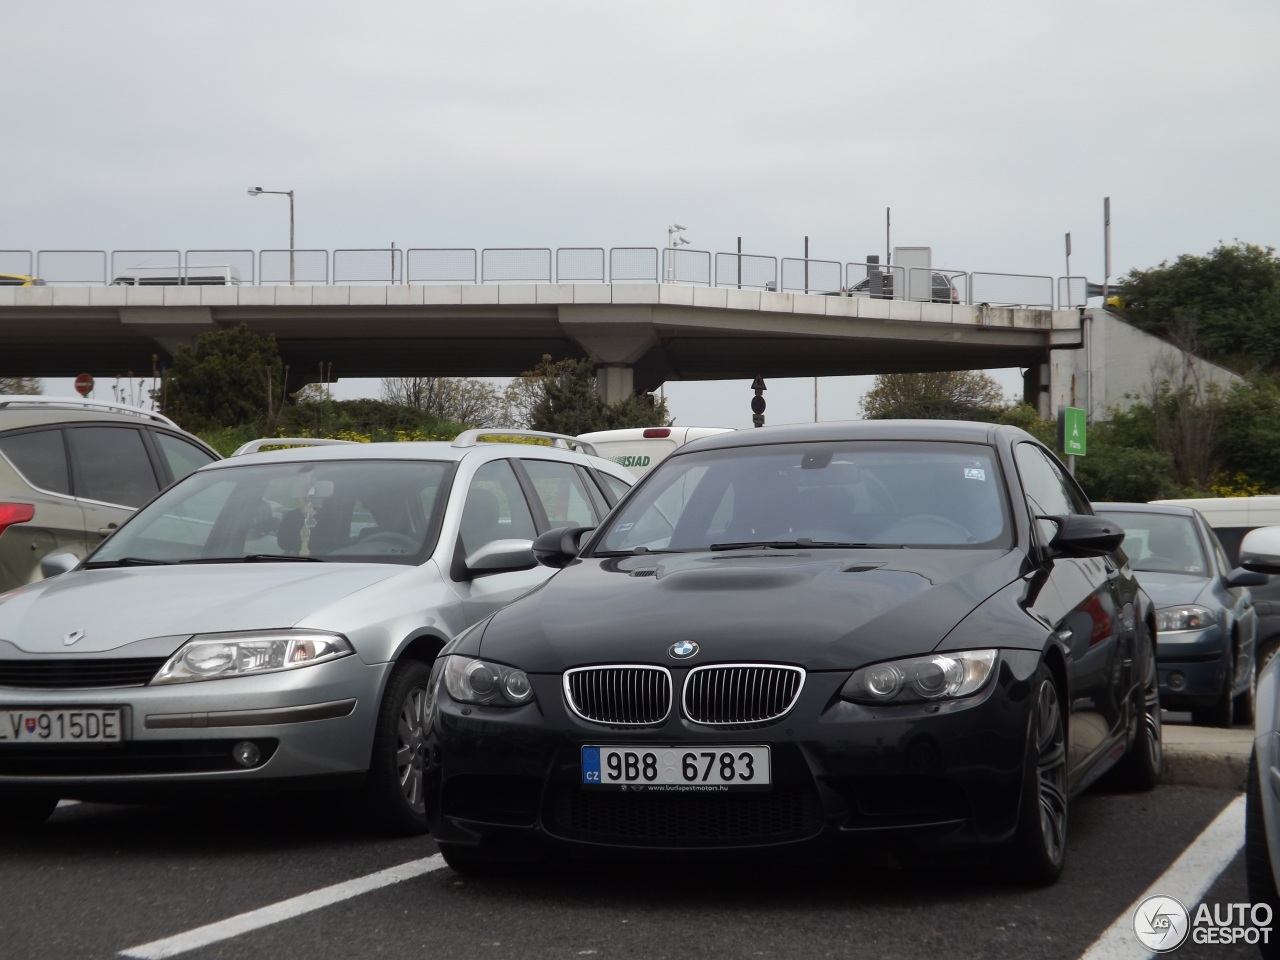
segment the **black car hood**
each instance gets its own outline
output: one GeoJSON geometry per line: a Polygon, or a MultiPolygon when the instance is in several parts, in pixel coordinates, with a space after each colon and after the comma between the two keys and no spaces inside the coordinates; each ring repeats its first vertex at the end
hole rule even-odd
{"type": "Polygon", "coordinates": [[[678,640],[694,640],[701,648],[692,664],[730,660],[796,663],[812,670],[843,669],[882,659],[929,652],[979,604],[1023,573],[1024,556],[1016,551],[940,550],[763,550],[576,560],[536,591],[496,614],[481,634],[479,650],[464,650],[537,673],[556,673],[572,666],[604,662],[673,663],[667,649],[678,640]]]}

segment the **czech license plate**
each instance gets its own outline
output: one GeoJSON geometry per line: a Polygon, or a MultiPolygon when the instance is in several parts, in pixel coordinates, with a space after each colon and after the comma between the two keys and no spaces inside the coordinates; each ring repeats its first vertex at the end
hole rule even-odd
{"type": "Polygon", "coordinates": [[[0,708],[0,744],[23,743],[114,743],[123,740],[123,713],[121,709],[63,707],[51,710],[0,708]]]}
{"type": "Polygon", "coordinates": [[[762,745],[704,745],[684,747],[656,746],[614,746],[588,745],[581,748],[582,782],[584,786],[636,791],[715,791],[767,789],[771,786],[770,748],[762,745]]]}

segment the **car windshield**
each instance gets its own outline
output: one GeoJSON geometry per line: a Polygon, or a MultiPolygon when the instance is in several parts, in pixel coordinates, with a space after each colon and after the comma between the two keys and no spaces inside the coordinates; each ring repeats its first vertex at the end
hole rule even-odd
{"type": "Polygon", "coordinates": [[[147,506],[90,556],[86,567],[147,563],[316,560],[414,564],[432,550],[454,465],[443,462],[369,459],[321,462],[286,461],[238,466],[195,473],[179,482],[147,506]]]}
{"type": "Polygon", "coordinates": [[[674,456],[665,461],[609,521],[608,529],[591,550],[596,556],[651,551],[692,551],[763,547],[835,547],[851,545],[878,547],[1008,547],[1012,540],[1004,481],[991,448],[979,444],[903,441],[847,441],[750,446],[674,456]]]}
{"type": "Polygon", "coordinates": [[[1180,573],[1204,577],[1209,569],[1206,555],[1191,516],[1146,512],[1124,512],[1102,511],[1103,515],[1116,521],[1125,531],[1123,548],[1134,570],[1145,572],[1165,572],[1180,573]]]}

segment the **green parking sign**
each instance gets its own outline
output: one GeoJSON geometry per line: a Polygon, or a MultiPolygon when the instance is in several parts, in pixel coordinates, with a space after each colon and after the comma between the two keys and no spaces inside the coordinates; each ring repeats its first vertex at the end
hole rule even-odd
{"type": "Polygon", "coordinates": [[[1083,408],[1063,407],[1059,411],[1058,423],[1059,431],[1059,446],[1063,453],[1070,456],[1082,456],[1086,455],[1087,444],[1086,440],[1087,422],[1087,413],[1083,408]]]}

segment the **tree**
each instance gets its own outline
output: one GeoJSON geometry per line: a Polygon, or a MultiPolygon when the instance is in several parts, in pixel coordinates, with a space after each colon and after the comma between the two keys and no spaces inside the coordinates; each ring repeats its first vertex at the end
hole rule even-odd
{"type": "Polygon", "coordinates": [[[475,427],[507,426],[505,397],[494,386],[482,380],[471,378],[414,378],[384,378],[381,382],[381,393],[384,400],[411,408],[440,420],[475,427]]]}
{"type": "Polygon", "coordinates": [[[255,334],[244,324],[197,336],[194,345],[179,346],[162,385],[162,411],[187,429],[195,432],[262,422],[268,432],[275,429],[284,400],[284,384],[288,372],[280,357],[274,336],[255,334]]]}
{"type": "Polygon", "coordinates": [[[1007,405],[999,384],[988,375],[980,371],[943,371],[924,373],[883,374],[876,377],[874,387],[863,396],[861,407],[866,419],[915,419],[988,420],[1007,405]]]}
{"type": "Polygon", "coordinates": [[[0,377],[0,394],[17,395],[40,395],[42,388],[41,381],[37,378],[13,377],[0,377]]]}
{"type": "Polygon", "coordinates": [[[509,420],[539,430],[576,436],[584,432],[631,427],[668,425],[672,422],[665,399],[658,399],[646,394],[636,394],[609,405],[599,396],[593,362],[588,358],[553,361],[545,354],[539,366],[516,379],[507,392],[509,420]]]}
{"type": "Polygon", "coordinates": [[[1134,270],[1120,280],[1119,288],[1126,321],[1149,333],[1168,338],[1178,328],[1194,327],[1207,357],[1244,372],[1259,368],[1274,370],[1280,367],[1280,261],[1272,248],[1237,242],[1219,246],[1206,256],[1181,255],[1172,265],[1167,260],[1151,270],[1134,270]]]}

